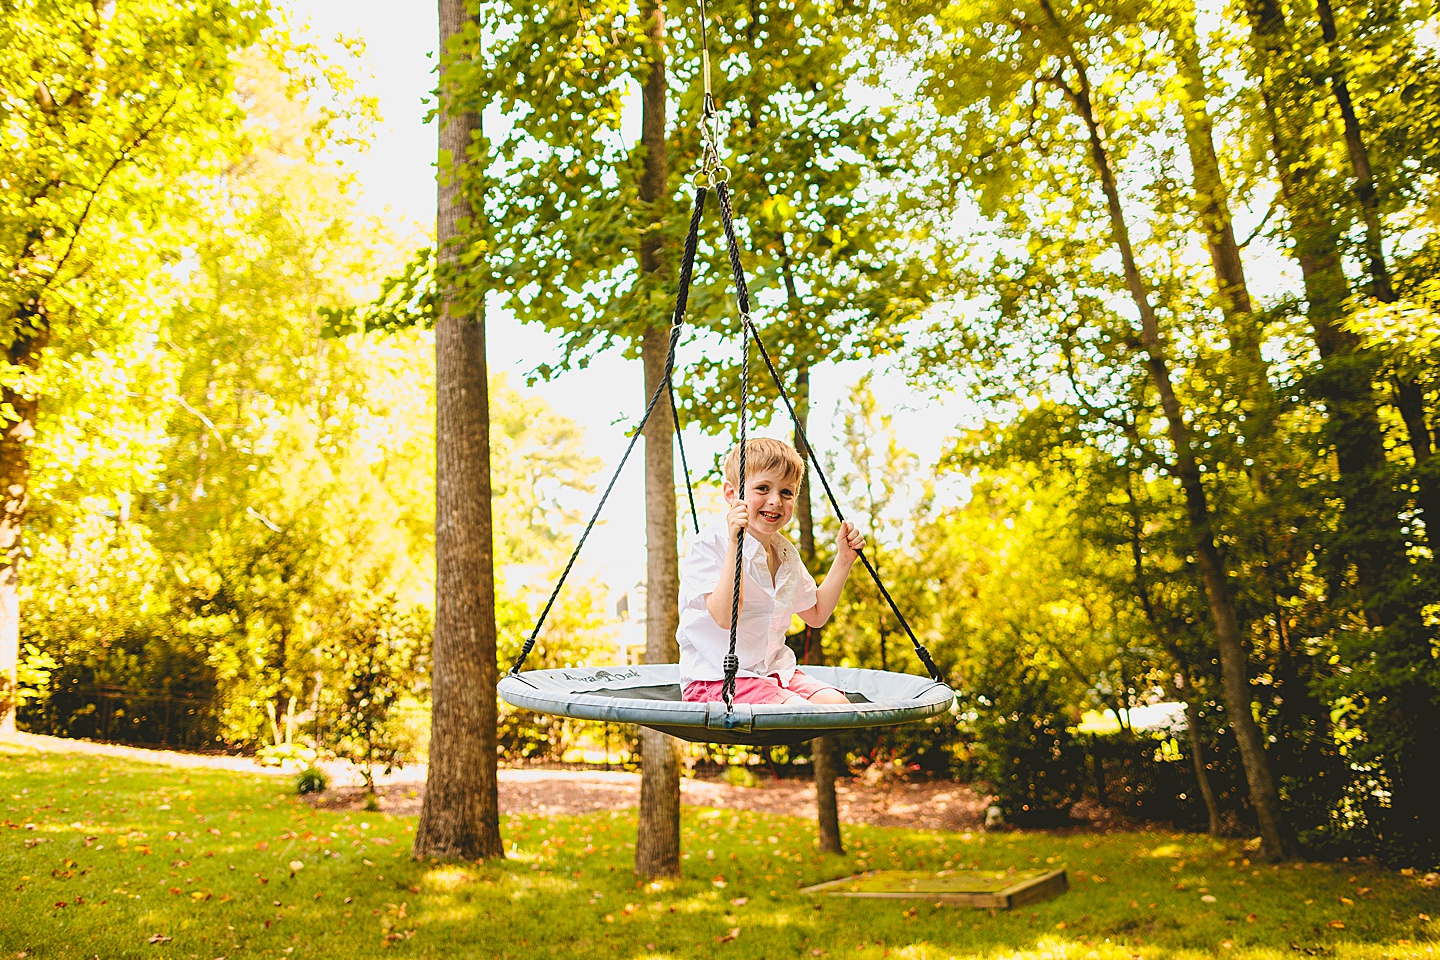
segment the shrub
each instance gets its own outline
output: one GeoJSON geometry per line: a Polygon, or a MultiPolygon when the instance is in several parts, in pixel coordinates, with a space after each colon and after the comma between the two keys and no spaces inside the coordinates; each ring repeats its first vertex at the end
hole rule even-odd
{"type": "Polygon", "coordinates": [[[759,779],[747,766],[732,764],[726,768],[724,778],[727,783],[732,786],[747,788],[759,787],[759,779]]]}
{"type": "Polygon", "coordinates": [[[1067,821],[1073,806],[1082,796],[1084,754],[1068,729],[1058,697],[1054,696],[1047,678],[1026,667],[1021,682],[998,687],[993,698],[976,698],[974,705],[976,718],[973,723],[980,772],[998,799],[1007,820],[1018,826],[1058,825],[1067,821]]]}
{"type": "Polygon", "coordinates": [[[328,778],[324,771],[317,767],[311,766],[299,771],[295,777],[295,781],[297,793],[303,794],[323,792],[328,786],[328,778]]]}
{"type": "Polygon", "coordinates": [[[420,607],[402,608],[394,595],[349,595],[335,608],[325,656],[327,677],[321,700],[330,751],[351,763],[364,779],[367,794],[374,794],[374,767],[382,765],[386,772],[414,755],[415,746],[407,734],[409,727],[400,711],[392,709],[406,696],[418,696],[427,675],[431,630],[428,612],[420,607]]]}

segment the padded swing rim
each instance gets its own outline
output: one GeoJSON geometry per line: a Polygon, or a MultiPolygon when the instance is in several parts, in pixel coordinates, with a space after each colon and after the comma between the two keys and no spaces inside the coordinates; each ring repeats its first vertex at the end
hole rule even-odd
{"type": "Polygon", "coordinates": [[[637,723],[695,742],[770,744],[802,742],[833,731],[893,725],[925,719],[950,709],[956,694],[947,686],[924,676],[850,667],[803,666],[807,674],[847,692],[886,691],[894,695],[870,702],[809,705],[799,708],[767,704],[734,704],[728,714],[723,702],[686,702],[583,693],[584,681],[575,674],[593,674],[601,670],[630,674],[631,686],[678,685],[678,664],[649,664],[550,669],[505,675],[496,688],[501,698],[514,707],[575,719],[617,723],[637,723]]]}

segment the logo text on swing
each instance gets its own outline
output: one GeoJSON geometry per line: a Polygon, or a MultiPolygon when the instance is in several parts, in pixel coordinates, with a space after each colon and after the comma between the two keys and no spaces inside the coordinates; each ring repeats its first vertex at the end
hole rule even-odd
{"type": "Polygon", "coordinates": [[[590,683],[602,680],[609,681],[636,679],[640,677],[639,672],[633,669],[617,672],[600,669],[589,675],[577,675],[566,672],[562,675],[568,680],[590,683]]]}

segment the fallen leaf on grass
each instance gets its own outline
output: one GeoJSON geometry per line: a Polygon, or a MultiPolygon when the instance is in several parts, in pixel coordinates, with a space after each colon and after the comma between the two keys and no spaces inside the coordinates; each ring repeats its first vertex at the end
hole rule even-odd
{"type": "Polygon", "coordinates": [[[740,927],[733,927],[725,934],[716,938],[717,943],[724,943],[733,941],[737,939],[740,932],[740,927]]]}
{"type": "Polygon", "coordinates": [[[1345,925],[1343,921],[1337,919],[1328,921],[1328,926],[1334,929],[1344,929],[1345,925]]]}
{"type": "Polygon", "coordinates": [[[172,937],[157,933],[148,938],[148,942],[152,944],[165,943],[170,942],[174,939],[172,937]]]}
{"type": "Polygon", "coordinates": [[[1203,902],[1208,903],[1213,903],[1217,902],[1217,897],[1211,894],[1206,894],[1201,897],[1203,902]]]}
{"type": "Polygon", "coordinates": [[[731,900],[730,903],[734,906],[742,906],[749,902],[747,897],[739,897],[731,900]]]}

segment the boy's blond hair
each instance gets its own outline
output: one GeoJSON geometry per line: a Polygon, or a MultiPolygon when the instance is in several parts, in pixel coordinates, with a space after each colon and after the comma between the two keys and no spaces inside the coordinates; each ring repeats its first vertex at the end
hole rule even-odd
{"type": "MultiPolygon", "coordinates": [[[[803,481],[806,470],[804,461],[794,447],[782,441],[769,438],[755,438],[745,444],[747,477],[752,477],[758,473],[776,470],[780,471],[782,482],[792,482],[798,489],[803,481]]],[[[724,466],[725,479],[738,489],[740,448],[737,444],[728,454],[724,466]]]]}

